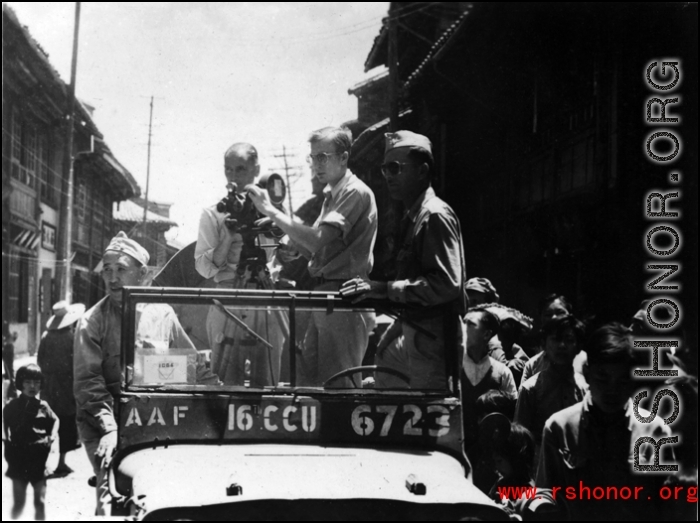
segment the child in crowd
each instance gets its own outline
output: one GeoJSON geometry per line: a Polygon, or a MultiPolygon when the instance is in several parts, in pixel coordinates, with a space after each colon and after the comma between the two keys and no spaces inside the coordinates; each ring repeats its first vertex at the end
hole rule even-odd
{"type": "Polygon", "coordinates": [[[499,390],[491,389],[478,397],[474,408],[478,419],[477,434],[473,437],[477,438],[476,443],[467,451],[467,455],[473,468],[473,483],[483,492],[487,494],[498,477],[496,473],[492,457],[496,432],[507,434],[514,412],[514,402],[499,390]]]}
{"type": "Polygon", "coordinates": [[[489,492],[491,498],[500,503],[501,499],[499,488],[503,489],[507,487],[523,487],[534,486],[532,466],[535,454],[535,443],[532,433],[525,427],[517,423],[511,423],[509,432],[502,444],[494,446],[493,453],[493,458],[495,469],[499,476],[489,492]]]}
{"type": "Polygon", "coordinates": [[[44,502],[46,491],[46,465],[52,443],[56,438],[59,424],[57,417],[46,402],[38,399],[43,380],[43,376],[40,367],[34,363],[22,367],[16,372],[15,385],[21,395],[7,404],[3,410],[5,449],[5,456],[8,466],[6,474],[13,482],[14,503],[11,514],[13,519],[17,519],[24,509],[27,486],[31,482],[34,492],[35,520],[45,520],[44,502]]]}

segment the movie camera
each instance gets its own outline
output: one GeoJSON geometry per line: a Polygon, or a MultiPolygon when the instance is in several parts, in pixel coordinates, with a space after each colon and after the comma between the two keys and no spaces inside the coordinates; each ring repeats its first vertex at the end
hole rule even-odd
{"type": "MultiPolygon", "coordinates": [[[[257,209],[246,192],[240,191],[234,182],[228,185],[228,194],[217,203],[217,212],[229,214],[225,221],[226,226],[231,230],[246,236],[246,233],[263,234],[270,236],[281,237],[283,234],[281,230],[271,224],[256,226],[255,222],[265,217],[257,211],[257,209]]],[[[276,173],[272,173],[260,177],[255,185],[267,191],[272,204],[281,209],[286,195],[286,187],[282,176],[276,173]]]]}
{"type": "MultiPolygon", "coordinates": [[[[268,279],[266,266],[267,258],[263,247],[275,247],[276,245],[262,246],[256,240],[259,234],[274,238],[281,238],[285,233],[271,222],[256,225],[257,221],[265,217],[257,209],[247,193],[239,190],[236,184],[228,184],[228,194],[217,203],[217,211],[228,215],[224,223],[229,229],[242,235],[243,245],[237,271],[242,276],[248,273],[252,281],[260,284],[268,279]]],[[[286,195],[286,186],[281,175],[273,173],[260,177],[255,185],[266,190],[273,205],[281,209],[286,195]]]]}

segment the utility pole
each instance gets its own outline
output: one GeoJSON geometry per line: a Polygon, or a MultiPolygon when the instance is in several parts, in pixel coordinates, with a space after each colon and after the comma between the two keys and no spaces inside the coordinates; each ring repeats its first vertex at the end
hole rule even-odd
{"type": "MultiPolygon", "coordinates": [[[[153,96],[151,96],[150,105],[148,140],[147,153],[147,174],[146,183],[145,200],[143,216],[142,235],[144,244],[148,238],[147,233],[147,217],[149,198],[150,171],[152,127],[153,105],[153,96]]],[[[157,259],[157,256],[153,257],[157,259]]]]}
{"type": "Polygon", "coordinates": [[[292,196],[291,191],[291,187],[289,173],[290,168],[288,164],[287,159],[286,146],[283,145],[283,155],[273,155],[277,158],[281,158],[280,157],[284,159],[286,181],[287,185],[287,192],[289,204],[289,212],[290,216],[293,216],[292,196]]]}
{"type": "MultiPolygon", "coordinates": [[[[399,129],[399,85],[398,62],[398,23],[395,16],[394,9],[390,7],[388,17],[389,38],[388,45],[389,86],[390,119],[389,124],[389,131],[394,132],[399,129]]],[[[395,4],[391,1],[390,6],[395,4]]]]}
{"type": "Polygon", "coordinates": [[[67,299],[70,303],[72,296],[72,279],[71,262],[72,256],[74,175],[73,144],[75,93],[77,65],[80,12],[81,2],[76,2],[75,12],[74,33],[72,56],[71,77],[67,95],[65,142],[63,162],[62,204],[60,211],[57,252],[57,264],[56,269],[57,291],[59,299],[67,299]]]}

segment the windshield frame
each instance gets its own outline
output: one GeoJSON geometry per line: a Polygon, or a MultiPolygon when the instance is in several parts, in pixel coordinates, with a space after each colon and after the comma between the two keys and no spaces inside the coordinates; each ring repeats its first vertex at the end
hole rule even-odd
{"type": "Polygon", "coordinates": [[[289,351],[290,387],[273,386],[259,387],[242,387],[238,385],[135,385],[129,381],[126,370],[134,366],[135,354],[136,307],[140,303],[148,303],[173,305],[190,304],[194,301],[201,302],[203,306],[213,305],[213,300],[218,300],[225,305],[260,307],[265,306],[280,307],[289,313],[289,337],[296,342],[305,334],[296,332],[295,309],[302,307],[329,311],[353,311],[368,310],[397,317],[412,309],[404,304],[382,300],[367,299],[355,305],[336,292],[273,290],[152,287],[124,287],[122,303],[121,378],[121,391],[129,393],[227,393],[265,395],[348,395],[361,397],[378,395],[383,396],[414,396],[438,398],[458,396],[459,368],[455,351],[459,348],[446,346],[446,377],[447,387],[443,390],[380,389],[368,388],[332,388],[297,386],[296,381],[297,360],[296,351],[289,351]]]}

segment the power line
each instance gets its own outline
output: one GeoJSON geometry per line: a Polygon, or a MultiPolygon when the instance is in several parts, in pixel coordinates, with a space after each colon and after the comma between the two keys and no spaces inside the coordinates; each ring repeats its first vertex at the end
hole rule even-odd
{"type": "Polygon", "coordinates": [[[289,212],[290,216],[293,216],[293,206],[291,188],[289,172],[290,168],[287,161],[287,155],[286,146],[283,145],[283,151],[282,155],[272,155],[277,158],[282,157],[284,161],[284,166],[287,185],[287,192],[289,204],[289,212]]]}

